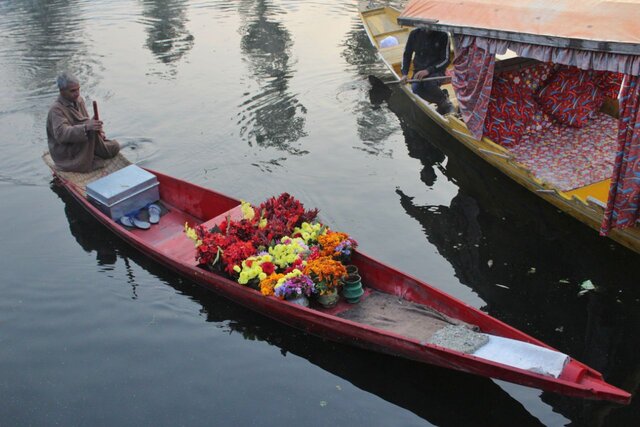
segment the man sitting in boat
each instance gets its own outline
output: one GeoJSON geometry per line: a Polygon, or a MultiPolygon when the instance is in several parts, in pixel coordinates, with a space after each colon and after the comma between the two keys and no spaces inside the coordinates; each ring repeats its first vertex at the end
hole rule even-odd
{"type": "Polygon", "coordinates": [[[80,86],[79,81],[73,74],[64,72],[57,77],[57,83],[60,94],[49,110],[46,127],[50,155],[59,170],[75,172],[89,172],[103,166],[104,160],[115,157],[121,148],[117,141],[106,139],[103,129],[103,122],[89,117],[84,100],[80,95],[80,86]]]}
{"type": "MultiPolygon", "coordinates": [[[[449,38],[447,33],[428,29],[416,28],[410,33],[405,47],[401,72],[403,83],[407,80],[412,59],[413,59],[413,79],[423,79],[429,77],[443,77],[450,60],[449,38]]],[[[441,80],[412,83],[412,91],[424,99],[437,105],[437,112],[443,115],[451,113],[455,110],[448,97],[448,93],[440,88],[441,80]]]]}

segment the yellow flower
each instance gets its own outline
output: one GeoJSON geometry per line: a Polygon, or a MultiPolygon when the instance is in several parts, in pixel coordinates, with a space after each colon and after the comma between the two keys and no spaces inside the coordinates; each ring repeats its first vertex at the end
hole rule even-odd
{"type": "Polygon", "coordinates": [[[268,222],[266,218],[262,218],[259,222],[258,227],[260,229],[264,229],[267,225],[268,222]]]}
{"type": "Polygon", "coordinates": [[[306,243],[314,242],[318,240],[318,236],[325,234],[328,228],[319,223],[312,224],[307,222],[301,223],[301,227],[296,227],[294,230],[294,234],[299,234],[306,243]]]}
{"type": "Polygon", "coordinates": [[[189,227],[187,222],[185,222],[184,229],[187,236],[189,238],[194,241],[196,247],[200,246],[202,243],[202,241],[198,239],[197,233],[196,232],[194,228],[189,227]]]}
{"type": "Polygon", "coordinates": [[[241,209],[243,214],[243,218],[248,220],[252,220],[254,218],[255,214],[254,210],[249,202],[244,202],[246,201],[241,200],[241,209]]]}
{"type": "Polygon", "coordinates": [[[249,280],[249,277],[247,273],[247,272],[242,271],[239,276],[238,283],[243,284],[247,284],[249,280]]]}

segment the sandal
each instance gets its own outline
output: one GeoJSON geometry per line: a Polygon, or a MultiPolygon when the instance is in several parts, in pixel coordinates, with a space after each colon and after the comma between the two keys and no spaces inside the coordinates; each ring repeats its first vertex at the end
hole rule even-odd
{"type": "Polygon", "coordinates": [[[119,222],[123,225],[128,227],[141,229],[146,230],[150,228],[150,223],[146,221],[143,221],[139,219],[134,216],[129,216],[125,215],[119,219],[119,222]]]}
{"type": "Polygon", "coordinates": [[[149,221],[152,224],[156,224],[160,221],[161,209],[158,205],[154,204],[150,204],[148,207],[149,221]]]}

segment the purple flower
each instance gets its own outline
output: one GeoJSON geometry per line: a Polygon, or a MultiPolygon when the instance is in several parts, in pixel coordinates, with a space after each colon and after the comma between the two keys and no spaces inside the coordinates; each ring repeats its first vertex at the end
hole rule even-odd
{"type": "Polygon", "coordinates": [[[339,252],[343,255],[347,256],[351,254],[351,251],[357,247],[357,243],[354,239],[350,238],[348,238],[339,243],[335,248],[335,252],[339,252]]]}
{"type": "Polygon", "coordinates": [[[311,296],[314,290],[314,284],[310,277],[304,275],[299,276],[288,279],[281,285],[276,287],[274,291],[276,296],[285,298],[290,297],[301,296],[299,295],[311,296]]]}

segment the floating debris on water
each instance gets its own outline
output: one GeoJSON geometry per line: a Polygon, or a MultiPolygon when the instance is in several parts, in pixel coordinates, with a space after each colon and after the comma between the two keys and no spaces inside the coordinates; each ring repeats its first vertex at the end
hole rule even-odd
{"type": "Polygon", "coordinates": [[[488,260],[487,263],[488,267],[492,267],[493,263],[493,260],[488,260]]]}
{"type": "Polygon", "coordinates": [[[592,280],[587,280],[583,282],[580,286],[582,290],[577,295],[581,296],[587,293],[588,292],[596,290],[596,289],[595,285],[590,281],[592,280]]]}

